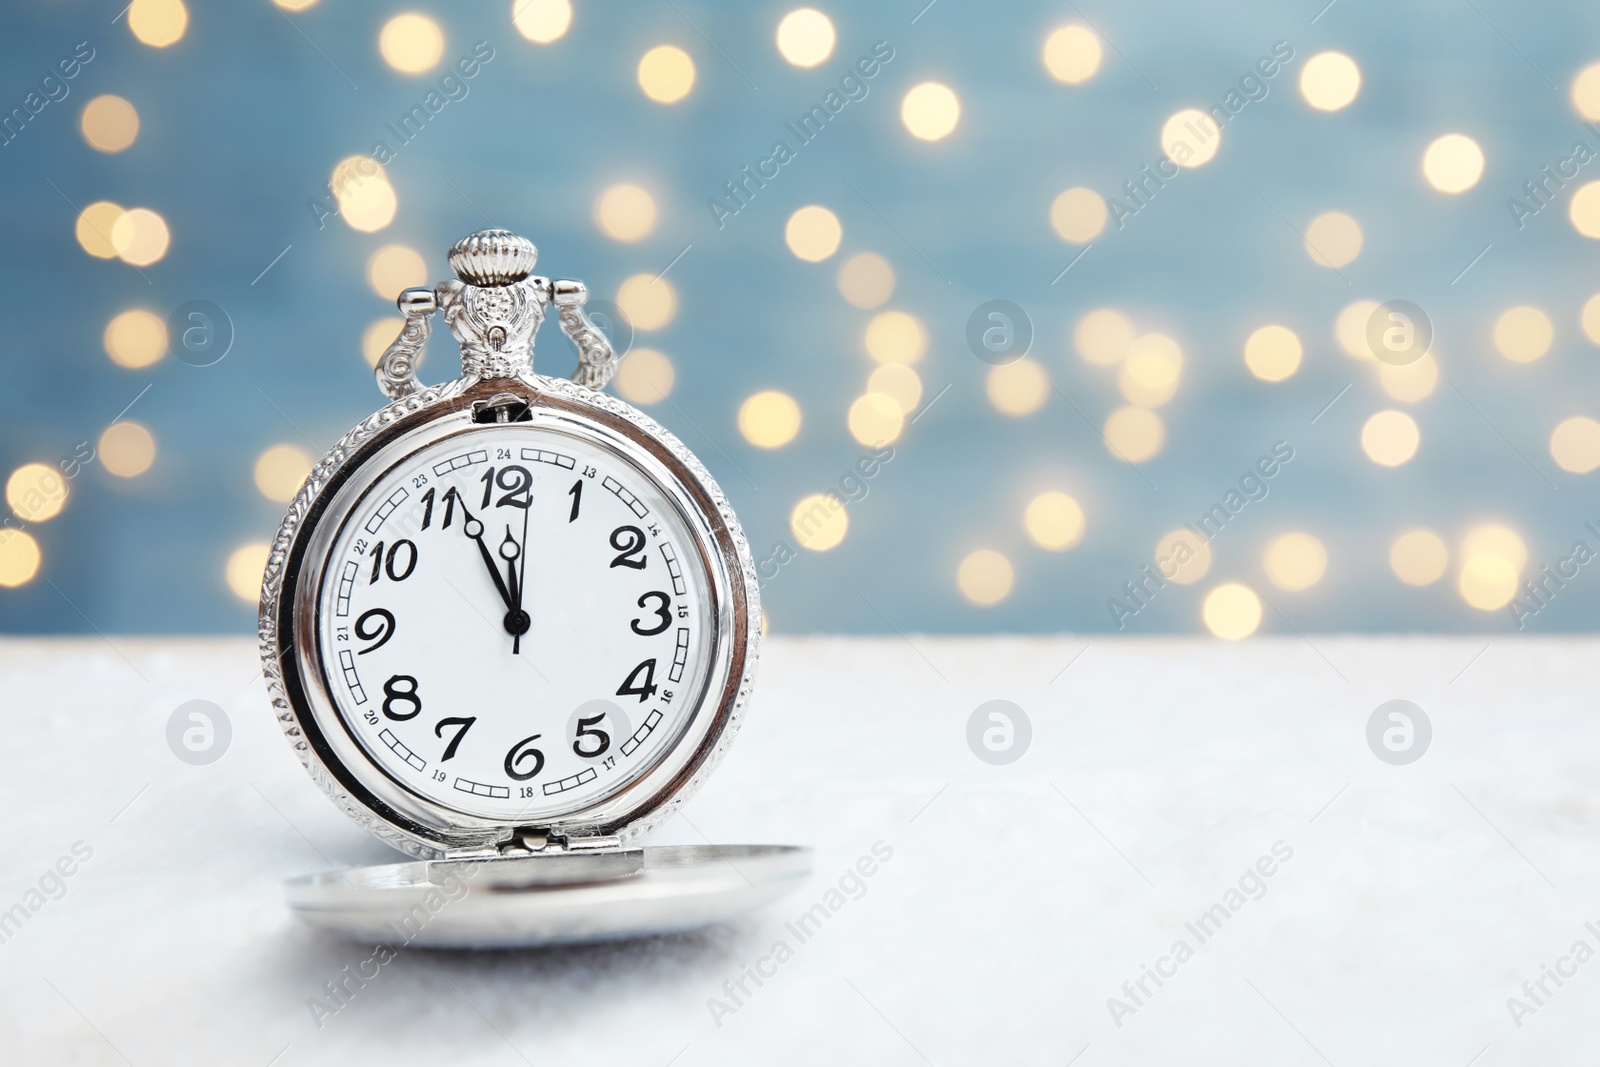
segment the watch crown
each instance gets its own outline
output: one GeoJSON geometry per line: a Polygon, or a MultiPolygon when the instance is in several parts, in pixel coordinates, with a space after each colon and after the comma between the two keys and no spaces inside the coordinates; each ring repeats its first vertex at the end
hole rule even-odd
{"type": "Polygon", "coordinates": [[[479,287],[500,287],[520,281],[530,274],[537,260],[537,249],[531,241],[507,230],[489,229],[475,232],[459,240],[451,247],[448,258],[449,265],[462,282],[479,287]]]}

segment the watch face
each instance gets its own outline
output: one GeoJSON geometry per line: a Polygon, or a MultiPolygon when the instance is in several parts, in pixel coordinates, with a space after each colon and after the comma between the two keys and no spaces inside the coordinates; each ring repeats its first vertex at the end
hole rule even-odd
{"type": "Polygon", "coordinates": [[[535,824],[595,805],[646,773],[673,748],[701,706],[716,641],[712,578],[701,545],[670,490],[607,443],[547,426],[512,423],[469,428],[353,475],[364,487],[330,540],[315,591],[315,636],[327,690],[345,733],[392,783],[449,811],[502,824],[535,824]]]}

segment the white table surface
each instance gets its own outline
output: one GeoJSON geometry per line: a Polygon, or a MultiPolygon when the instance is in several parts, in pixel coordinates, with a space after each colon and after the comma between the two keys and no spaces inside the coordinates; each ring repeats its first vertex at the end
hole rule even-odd
{"type": "Polygon", "coordinates": [[[809,843],[818,853],[814,880],[758,917],[700,933],[595,947],[479,954],[406,950],[319,1029],[306,1001],[371,950],[301,928],[284,907],[281,880],[315,870],[401,859],[338,813],[303,772],[268,711],[250,640],[0,640],[0,698],[5,754],[0,792],[10,838],[0,868],[0,910],[15,904],[79,840],[94,854],[0,949],[0,1061],[9,1064],[677,1064],[1253,1064],[1418,1065],[1591,1064],[1600,1053],[1600,958],[1586,963],[1517,1027],[1506,1001],[1581,938],[1600,950],[1600,829],[1600,743],[1593,639],[1268,638],[1231,646],[1197,639],[912,639],[770,639],[749,721],[718,774],[654,842],[809,843]],[[1253,864],[1282,840],[1294,857],[1119,1028],[1106,1002],[1170,947],[1253,864]],[[977,704],[998,697],[1018,702],[1034,723],[1032,748],[1012,766],[986,766],[966,748],[965,723],[977,704]],[[1432,749],[1409,767],[1383,764],[1365,746],[1365,721],[1381,701],[1414,699],[1434,721],[1432,749]],[[206,768],[179,763],[164,742],[171,710],[196,697],[222,704],[234,725],[230,751],[206,768]],[[880,840],[894,856],[803,945],[784,930],[880,840]],[[783,937],[795,952],[735,1013],[714,1021],[707,1003],[783,937]]]}

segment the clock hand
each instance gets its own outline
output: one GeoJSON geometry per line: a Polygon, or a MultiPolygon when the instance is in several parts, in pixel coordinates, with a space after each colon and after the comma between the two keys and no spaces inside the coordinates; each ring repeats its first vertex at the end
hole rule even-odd
{"type": "MultiPolygon", "coordinates": [[[[514,584],[516,609],[531,628],[531,619],[524,607],[524,596],[526,591],[527,543],[529,514],[531,510],[531,493],[527,505],[524,509],[524,517],[522,537],[517,558],[513,565],[516,570],[514,584]]],[[[514,653],[520,652],[520,634],[514,638],[514,653]]]]}
{"type": "Polygon", "coordinates": [[[516,540],[512,538],[509,524],[507,524],[504,537],[498,549],[500,557],[506,561],[507,583],[510,596],[505,622],[506,629],[514,637],[513,654],[520,654],[520,637],[530,629],[531,619],[522,608],[522,594],[518,562],[523,550],[516,540]]]}
{"type": "Polygon", "coordinates": [[[483,540],[484,526],[467,509],[464,503],[460,503],[464,516],[463,531],[467,537],[476,543],[481,557],[508,612],[514,609],[514,602],[510,592],[501,576],[499,569],[483,540]]]}

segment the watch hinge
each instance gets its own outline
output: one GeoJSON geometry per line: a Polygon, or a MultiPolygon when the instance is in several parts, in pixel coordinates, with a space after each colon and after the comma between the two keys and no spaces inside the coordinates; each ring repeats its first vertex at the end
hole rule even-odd
{"type": "Polygon", "coordinates": [[[572,834],[546,828],[520,828],[513,832],[511,839],[500,844],[500,854],[506,855],[570,853],[620,849],[622,845],[620,837],[613,835],[592,835],[572,834]]]}

